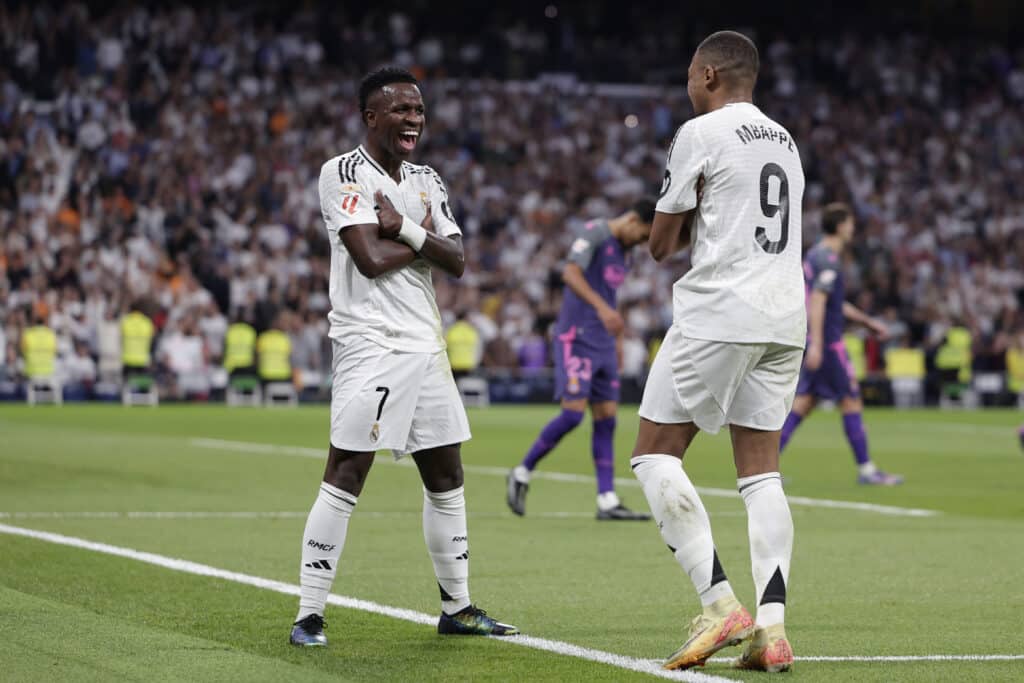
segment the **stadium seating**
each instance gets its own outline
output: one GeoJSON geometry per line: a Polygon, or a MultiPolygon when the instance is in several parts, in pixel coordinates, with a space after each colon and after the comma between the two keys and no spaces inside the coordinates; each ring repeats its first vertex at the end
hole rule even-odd
{"type": "Polygon", "coordinates": [[[124,406],[144,406],[155,407],[159,405],[158,389],[157,384],[153,377],[147,374],[136,374],[128,377],[124,380],[121,391],[121,401],[124,406]]]}
{"type": "Polygon", "coordinates": [[[294,386],[291,382],[268,382],[263,386],[264,405],[270,407],[287,406],[292,407],[298,405],[298,394],[294,386]]]}
{"type": "Polygon", "coordinates": [[[258,377],[252,376],[243,376],[230,377],[225,392],[225,401],[228,406],[257,406],[262,405],[263,395],[258,377]]]}
{"type": "Polygon", "coordinates": [[[455,381],[465,406],[470,407],[486,407],[490,404],[489,389],[489,384],[487,380],[478,376],[464,376],[455,381]]]}
{"type": "Polygon", "coordinates": [[[63,402],[63,390],[60,382],[54,376],[46,376],[44,377],[28,378],[26,382],[26,402],[30,405],[35,405],[39,403],[51,403],[60,406],[63,402]]]}

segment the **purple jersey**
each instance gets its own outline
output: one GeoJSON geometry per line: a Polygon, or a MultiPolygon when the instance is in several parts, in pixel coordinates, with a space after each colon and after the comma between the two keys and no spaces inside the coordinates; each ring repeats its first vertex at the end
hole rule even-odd
{"type": "MultiPolygon", "coordinates": [[[[627,268],[626,254],[620,242],[612,236],[608,223],[604,220],[595,220],[586,223],[577,233],[571,247],[568,261],[580,267],[588,284],[612,308],[616,307],[616,291],[624,281],[627,268]]],[[[575,343],[594,349],[615,349],[615,338],[606,331],[594,308],[566,287],[564,291],[563,303],[555,327],[555,336],[565,333],[575,328],[575,343]]]]}
{"type": "Polygon", "coordinates": [[[845,325],[843,310],[845,290],[838,254],[820,242],[808,251],[803,264],[808,305],[812,291],[821,291],[827,295],[823,331],[824,336],[823,343],[827,348],[841,341],[845,325]]]}

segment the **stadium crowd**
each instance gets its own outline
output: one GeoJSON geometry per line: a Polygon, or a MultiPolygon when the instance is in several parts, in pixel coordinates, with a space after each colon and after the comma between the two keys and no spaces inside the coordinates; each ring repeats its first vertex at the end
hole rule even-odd
{"type": "MultiPolygon", "coordinates": [[[[155,361],[172,378],[189,348],[188,369],[221,367],[227,325],[244,319],[259,332],[274,327],[291,337],[292,365],[316,380],[331,364],[326,338],[328,247],[317,196],[317,178],[322,161],[359,143],[362,128],[355,92],[361,72],[384,61],[404,64],[424,76],[428,130],[419,155],[445,178],[468,253],[466,275],[458,282],[434,275],[446,326],[462,316],[479,334],[483,367],[535,370],[547,364],[545,335],[561,301],[560,269],[573,223],[611,214],[659,188],[667,147],[677,126],[692,115],[682,82],[688,45],[639,41],[630,60],[611,60],[616,44],[581,31],[557,56],[556,68],[582,64],[573,54],[595,55],[573,74],[544,75],[549,35],[516,23],[487,25],[476,42],[458,44],[445,33],[420,32],[411,16],[395,10],[345,25],[344,17],[297,11],[282,25],[223,9],[135,7],[98,14],[81,5],[0,7],[0,378],[14,379],[22,370],[18,340],[37,320],[55,330],[62,373],[71,381],[92,382],[111,343],[110,327],[134,305],[151,317],[157,329],[155,361]],[[661,84],[611,84],[634,76],[622,63],[663,75],[661,84]]],[[[973,40],[941,41],[913,33],[887,38],[848,33],[811,40],[759,34],[763,65],[758,90],[758,106],[788,127],[800,146],[806,172],[805,244],[814,243],[820,206],[846,199],[857,211],[859,235],[846,267],[847,285],[859,307],[888,321],[893,338],[868,344],[869,370],[880,370],[884,345],[913,346],[934,353],[954,325],[970,330],[976,368],[1002,370],[1006,349],[1024,344],[1024,48],[973,40]]],[[[649,346],[671,322],[671,284],[686,267],[685,258],[660,268],[639,248],[633,270],[619,293],[628,328],[623,375],[642,376],[649,346]]]]}

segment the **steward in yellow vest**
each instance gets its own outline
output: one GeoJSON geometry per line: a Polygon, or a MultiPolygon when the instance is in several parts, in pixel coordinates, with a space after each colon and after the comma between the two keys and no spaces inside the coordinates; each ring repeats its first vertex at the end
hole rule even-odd
{"type": "Polygon", "coordinates": [[[256,349],[258,356],[258,373],[261,380],[265,382],[290,381],[292,376],[290,359],[291,343],[287,334],[281,330],[269,329],[259,335],[256,342],[256,349]]]}

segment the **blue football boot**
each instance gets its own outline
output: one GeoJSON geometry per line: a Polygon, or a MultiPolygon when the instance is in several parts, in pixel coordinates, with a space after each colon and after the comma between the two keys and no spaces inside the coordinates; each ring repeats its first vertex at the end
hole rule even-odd
{"type": "Polygon", "coordinates": [[[323,632],[326,627],[326,624],[322,616],[317,614],[312,614],[294,623],[289,642],[293,645],[303,647],[325,647],[327,644],[327,639],[323,632]]]}
{"type": "Polygon", "coordinates": [[[499,622],[487,615],[485,611],[473,605],[469,606],[452,615],[447,614],[442,612],[437,629],[439,634],[470,635],[484,635],[505,636],[516,635],[520,632],[515,626],[499,622]]]}

